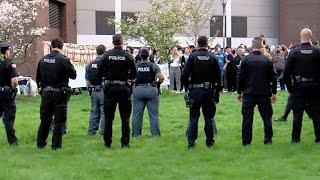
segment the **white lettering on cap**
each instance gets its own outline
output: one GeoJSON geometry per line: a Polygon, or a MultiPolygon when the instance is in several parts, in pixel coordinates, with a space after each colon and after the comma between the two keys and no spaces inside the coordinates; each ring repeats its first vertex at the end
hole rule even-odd
{"type": "Polygon", "coordinates": [[[208,56],[197,56],[198,61],[199,60],[206,61],[210,59],[210,57],[208,56]]]}
{"type": "Polygon", "coordinates": [[[56,60],[54,59],[44,59],[44,63],[55,64],[56,60]]]}
{"type": "Polygon", "coordinates": [[[109,56],[109,60],[120,61],[125,61],[126,58],[123,56],[109,56]]]}

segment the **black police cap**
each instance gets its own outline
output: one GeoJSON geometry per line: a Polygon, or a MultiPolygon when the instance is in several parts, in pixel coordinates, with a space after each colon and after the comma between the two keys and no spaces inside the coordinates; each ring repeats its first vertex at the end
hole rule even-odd
{"type": "Polygon", "coordinates": [[[123,36],[120,34],[115,34],[115,36],[114,34],[112,38],[113,40],[113,44],[116,45],[121,45],[123,42],[123,36]]]}
{"type": "Polygon", "coordinates": [[[10,47],[10,43],[9,42],[1,41],[0,42],[0,48],[9,48],[10,47]]]}

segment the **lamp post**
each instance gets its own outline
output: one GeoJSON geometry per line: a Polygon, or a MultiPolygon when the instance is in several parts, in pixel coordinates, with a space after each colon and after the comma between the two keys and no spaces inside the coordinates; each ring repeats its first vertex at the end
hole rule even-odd
{"type": "Polygon", "coordinates": [[[116,23],[115,28],[115,32],[117,33],[121,33],[121,30],[119,25],[121,21],[122,5],[121,1],[123,0],[115,0],[115,21],[116,23]]]}
{"type": "Polygon", "coordinates": [[[226,46],[226,5],[228,2],[228,0],[221,0],[221,2],[223,9],[223,48],[227,47],[226,46]]]}

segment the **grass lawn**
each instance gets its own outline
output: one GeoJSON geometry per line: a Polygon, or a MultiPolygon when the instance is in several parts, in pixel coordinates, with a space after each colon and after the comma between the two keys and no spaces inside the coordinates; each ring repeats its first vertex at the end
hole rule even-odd
{"type": "MultiPolygon", "coordinates": [[[[103,141],[100,134],[90,138],[86,136],[90,103],[89,97],[85,95],[72,96],[69,106],[68,123],[69,134],[63,138],[63,150],[51,151],[51,135],[49,139],[49,146],[39,151],[34,144],[39,121],[39,108],[40,98],[17,97],[17,116],[15,126],[21,146],[15,148],[8,147],[3,126],[0,129],[0,179],[91,179],[207,179],[319,179],[320,173],[320,145],[314,143],[313,127],[311,122],[306,116],[303,125],[301,144],[290,144],[291,138],[292,116],[290,116],[289,121],[284,123],[274,123],[274,137],[272,146],[263,145],[263,128],[262,121],[258,113],[255,113],[253,140],[251,147],[241,147],[241,123],[240,104],[236,100],[234,94],[224,93],[220,99],[216,115],[218,131],[215,144],[213,149],[207,149],[205,145],[205,135],[203,131],[204,122],[201,116],[199,128],[199,138],[197,142],[197,147],[193,150],[188,150],[185,134],[188,118],[188,111],[183,100],[183,95],[165,94],[161,97],[160,116],[162,137],[153,139],[150,135],[148,117],[145,113],[143,136],[132,140],[130,149],[120,149],[120,121],[118,113],[114,122],[114,136],[111,150],[106,151],[103,146],[103,141]]],[[[274,117],[279,117],[283,112],[287,96],[287,93],[280,93],[278,101],[274,106],[274,117]]]]}

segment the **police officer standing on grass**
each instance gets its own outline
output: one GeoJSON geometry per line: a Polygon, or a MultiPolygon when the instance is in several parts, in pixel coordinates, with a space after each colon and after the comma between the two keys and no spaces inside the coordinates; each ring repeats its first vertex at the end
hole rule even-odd
{"type": "Polygon", "coordinates": [[[300,34],[301,40],[301,45],[296,48],[290,52],[288,56],[287,61],[285,68],[283,77],[286,85],[289,92],[293,97],[293,120],[292,139],[292,143],[299,143],[300,141],[303,113],[307,110],[309,114],[313,121],[315,137],[315,142],[320,143],[320,77],[320,49],[312,45],[311,41],[312,39],[312,31],[306,28],[302,30],[300,34]]]}
{"type": "Polygon", "coordinates": [[[40,113],[40,117],[41,121],[38,132],[37,139],[37,148],[44,148],[47,144],[46,140],[47,140],[51,123],[54,116],[54,126],[53,133],[51,149],[55,150],[62,147],[62,138],[64,131],[65,124],[67,119],[67,104],[69,100],[71,92],[71,88],[68,86],[69,78],[76,79],[76,71],[68,58],[62,55],[61,52],[63,47],[63,43],[60,39],[55,39],[51,41],[51,45],[52,49],[51,53],[43,57],[38,63],[36,79],[38,86],[40,89],[41,98],[40,113]]]}
{"type": "Polygon", "coordinates": [[[271,101],[274,102],[276,101],[277,86],[277,81],[276,74],[273,69],[273,63],[267,57],[262,54],[263,42],[260,37],[255,37],[252,42],[252,53],[244,58],[241,64],[240,69],[238,75],[238,97],[237,97],[240,102],[242,101],[242,113],[243,117],[242,128],[242,145],[250,145],[252,140],[252,128],[254,112],[254,109],[257,104],[259,111],[264,123],[264,144],[272,144],[273,131],[272,128],[272,115],[273,113],[271,101]]]}
{"type": "Polygon", "coordinates": [[[130,118],[132,105],[131,104],[131,87],[129,80],[133,80],[136,79],[137,75],[136,67],[132,56],[127,52],[123,50],[123,38],[121,34],[115,34],[113,37],[113,41],[114,49],[106,52],[101,59],[101,65],[98,69],[98,75],[103,78],[104,94],[105,95],[104,102],[105,121],[104,142],[105,148],[110,148],[112,143],[112,125],[114,118],[117,104],[119,104],[119,110],[122,123],[122,128],[121,126],[122,133],[121,144],[123,148],[129,147],[130,135],[130,131],[129,120],[130,118]]]}
{"type": "Polygon", "coordinates": [[[143,122],[143,117],[145,106],[147,106],[149,115],[150,125],[150,129],[152,136],[160,136],[159,119],[159,91],[156,84],[160,84],[164,81],[164,76],[161,72],[161,70],[158,65],[155,64],[148,61],[149,53],[148,49],[142,49],[140,52],[140,56],[142,60],[137,64],[137,78],[135,83],[135,87],[133,91],[133,107],[132,130],[132,136],[136,137],[141,135],[143,122]],[[157,83],[156,78],[160,79],[157,83]]]}
{"type": "Polygon", "coordinates": [[[102,87],[102,79],[98,74],[98,68],[102,56],[105,52],[107,48],[103,45],[99,45],[96,49],[97,55],[98,55],[95,60],[90,63],[86,66],[86,71],[85,75],[86,83],[91,99],[91,111],[89,121],[89,125],[87,135],[91,136],[95,135],[97,130],[99,129],[100,130],[100,134],[103,135],[104,133],[105,120],[104,113],[104,93],[102,87]]]}
{"type": "Polygon", "coordinates": [[[6,42],[0,41],[0,118],[3,117],[3,122],[6,130],[7,138],[9,145],[13,145],[14,146],[18,145],[18,141],[16,135],[15,136],[14,124],[16,113],[15,97],[17,92],[16,88],[18,84],[18,80],[17,76],[18,76],[16,69],[16,65],[9,59],[8,59],[10,55],[10,44],[6,42]]]}
{"type": "Polygon", "coordinates": [[[188,148],[190,149],[195,147],[198,134],[198,121],[200,114],[200,108],[202,108],[203,115],[205,120],[205,125],[204,130],[207,138],[206,140],[206,144],[208,148],[212,147],[214,143],[213,120],[216,110],[216,105],[219,101],[219,92],[221,84],[221,72],[217,61],[213,53],[208,52],[208,38],[205,36],[200,36],[198,39],[198,51],[191,54],[184,68],[182,76],[184,82],[189,82],[190,84],[189,94],[190,100],[190,120],[189,127],[187,132],[188,140],[188,148]]]}

